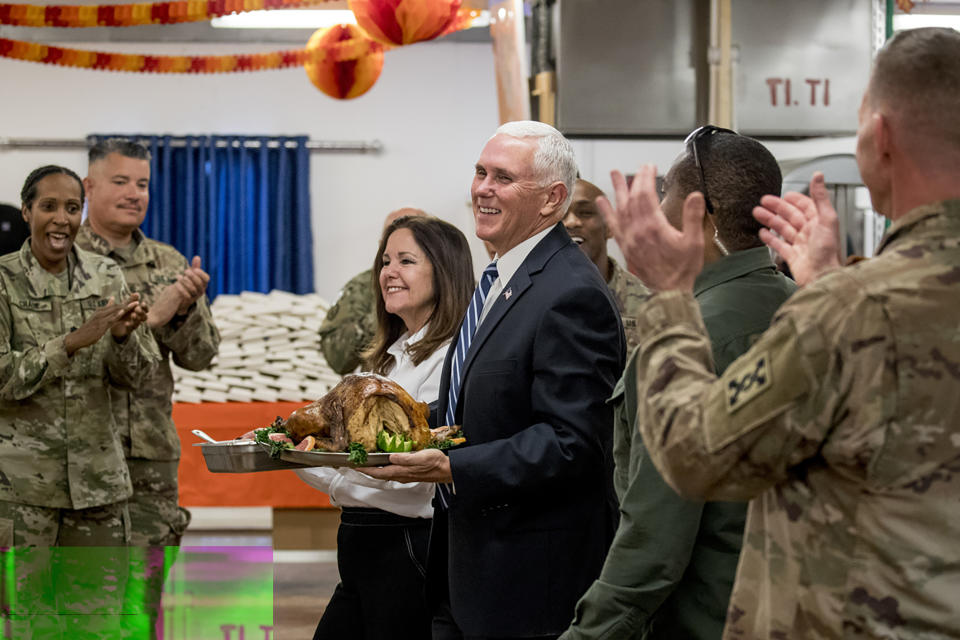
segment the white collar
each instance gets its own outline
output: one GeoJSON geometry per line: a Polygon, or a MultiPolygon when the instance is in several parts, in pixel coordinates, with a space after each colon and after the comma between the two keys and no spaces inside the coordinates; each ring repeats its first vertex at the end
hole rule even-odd
{"type": "Polygon", "coordinates": [[[502,256],[498,256],[496,260],[498,274],[498,278],[502,286],[506,286],[517,270],[536,246],[548,233],[554,229],[555,225],[552,225],[528,238],[509,250],[502,256]]]}
{"type": "Polygon", "coordinates": [[[401,355],[409,349],[409,347],[418,342],[425,337],[429,325],[429,321],[415,333],[411,336],[408,331],[401,334],[395,342],[388,347],[387,352],[399,360],[401,355]]]}

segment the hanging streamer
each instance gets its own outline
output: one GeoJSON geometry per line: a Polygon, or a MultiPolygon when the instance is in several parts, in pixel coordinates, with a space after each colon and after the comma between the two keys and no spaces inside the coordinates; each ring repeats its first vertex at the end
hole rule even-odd
{"type": "Polygon", "coordinates": [[[168,56],[113,53],[51,46],[35,43],[0,38],[0,57],[24,61],[86,69],[144,73],[223,73],[273,70],[302,66],[309,60],[319,63],[325,61],[339,62],[364,58],[377,53],[382,54],[386,47],[365,38],[345,40],[317,49],[303,49],[244,55],[195,56],[168,56]]]}
{"type": "MultiPolygon", "coordinates": [[[[175,56],[115,53],[47,45],[40,43],[0,38],[0,58],[84,69],[144,73],[224,73],[271,70],[305,66],[312,82],[332,96],[343,100],[364,94],[376,80],[382,67],[383,52],[392,48],[391,44],[369,40],[363,30],[342,24],[336,38],[319,36],[324,30],[318,31],[306,49],[241,55],[175,56]],[[346,90],[330,90],[327,75],[340,73],[348,62],[360,63],[364,70],[346,90]]],[[[110,5],[46,5],[0,4],[0,24],[30,27],[121,27],[206,21],[214,17],[243,12],[315,5],[332,0],[186,0],[169,2],[110,5]]],[[[411,5],[398,13],[418,24],[433,14],[407,15],[411,7],[427,8],[440,6],[446,12],[436,24],[414,38],[402,38],[395,45],[408,44],[407,40],[428,39],[470,28],[481,15],[480,11],[460,7],[460,0],[429,0],[437,5],[422,4],[427,0],[413,0],[411,5]]]]}
{"type": "Polygon", "coordinates": [[[29,27],[55,27],[72,28],[95,27],[125,27],[155,24],[173,24],[204,21],[217,17],[244,12],[308,6],[320,4],[333,0],[181,0],[167,2],[78,6],[66,5],[0,4],[0,24],[5,25],[29,27]]]}

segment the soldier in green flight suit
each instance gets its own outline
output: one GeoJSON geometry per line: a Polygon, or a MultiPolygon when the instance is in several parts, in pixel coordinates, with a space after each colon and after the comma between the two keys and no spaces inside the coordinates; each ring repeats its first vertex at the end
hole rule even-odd
{"type": "MultiPolygon", "coordinates": [[[[615,487],[621,502],[621,522],[600,576],[577,605],[575,622],[562,637],[567,640],[595,638],[717,640],[721,634],[741,546],[747,505],[740,502],[705,502],[683,499],[665,482],[651,462],[636,424],[636,372],[632,356],[614,391],[615,423],[614,431],[615,487]]],[[[773,155],[755,139],[706,128],[691,137],[686,150],[665,176],[662,207],[671,223],[679,227],[681,206],[688,193],[700,189],[701,171],[710,193],[713,213],[703,219],[704,231],[715,239],[704,246],[704,267],[696,279],[694,295],[704,317],[712,346],[714,367],[718,375],[766,329],[775,310],[796,290],[796,285],[776,270],[769,252],[758,236],[760,225],[751,214],[763,195],[781,193],[781,172],[773,155]],[[693,145],[697,145],[698,164],[694,159],[693,145]]]]}
{"type": "Polygon", "coordinates": [[[901,640],[960,637],[960,512],[957,507],[960,490],[960,393],[960,119],[960,33],[947,27],[900,31],[879,51],[858,113],[857,164],[875,210],[892,220],[874,257],[843,268],[839,263],[837,217],[819,173],[811,181],[810,195],[765,196],[754,213],[768,227],[760,236],[786,259],[801,288],[777,311],[769,329],[719,377],[714,371],[710,345],[693,293],[702,260],[704,203],[711,195],[693,193],[684,204],[682,233],[668,224],[655,198],[654,166],[641,167],[630,189],[619,172],[614,173],[617,209],[602,201],[630,267],[656,292],[640,311],[642,341],[636,356],[637,423],[651,458],[667,482],[685,497],[713,500],[750,500],[744,543],[728,610],[723,638],[897,638],[901,640]]]}

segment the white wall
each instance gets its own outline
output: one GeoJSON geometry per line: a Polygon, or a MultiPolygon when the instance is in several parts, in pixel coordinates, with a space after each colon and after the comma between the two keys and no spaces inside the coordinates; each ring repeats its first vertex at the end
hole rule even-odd
{"type": "MultiPolygon", "coordinates": [[[[222,74],[201,76],[129,74],[80,70],[0,59],[0,73],[5,91],[0,137],[81,138],[92,132],[306,134],[317,140],[380,140],[384,146],[383,154],[311,154],[311,187],[318,293],[333,299],[342,283],[372,262],[384,214],[401,206],[417,206],[470,230],[469,187],[477,152],[498,124],[492,55],[490,45],[431,43],[387,51],[382,75],[368,94],[348,102],[331,99],[313,87],[302,69],[244,74],[222,74]]],[[[59,163],[85,174],[85,154],[81,151],[28,151],[0,151],[0,201],[19,204],[19,189],[28,172],[40,164],[59,163]]],[[[149,45],[149,53],[184,54],[242,53],[265,50],[263,46],[221,45],[149,45]]],[[[130,45],[110,44],[110,50],[138,50],[130,45]]]]}
{"type": "MultiPolygon", "coordinates": [[[[458,225],[473,242],[474,262],[480,267],[487,261],[481,245],[473,236],[469,197],[472,168],[482,146],[498,124],[492,50],[489,44],[425,43],[387,52],[382,76],[366,95],[351,101],[335,101],[313,88],[302,69],[247,74],[183,75],[132,74],[79,70],[0,59],[0,73],[5,91],[0,137],[81,138],[92,132],[173,133],[306,134],[316,140],[381,140],[385,150],[380,155],[312,154],[311,181],[317,292],[331,300],[345,281],[371,264],[384,214],[400,206],[416,206],[458,225]]],[[[611,168],[633,173],[640,162],[654,162],[664,171],[682,149],[682,140],[575,140],[582,175],[609,191],[611,168]]],[[[81,151],[0,151],[0,201],[18,204],[20,184],[31,169],[46,163],[64,164],[84,175],[86,155],[81,151]]],[[[243,53],[271,50],[268,46],[99,43],[91,48],[175,55],[243,53]]],[[[768,145],[779,159],[854,151],[852,137],[798,142],[772,142],[768,145]]]]}

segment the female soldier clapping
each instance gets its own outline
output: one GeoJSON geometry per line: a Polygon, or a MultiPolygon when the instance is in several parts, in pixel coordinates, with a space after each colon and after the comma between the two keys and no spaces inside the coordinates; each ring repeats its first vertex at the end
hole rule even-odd
{"type": "Polygon", "coordinates": [[[84,194],[80,178],[67,168],[46,165],[29,174],[21,193],[23,215],[32,233],[18,252],[0,258],[0,496],[0,546],[119,546],[127,543],[129,534],[125,500],[132,492],[121,443],[112,414],[107,384],[134,387],[158,355],[155,343],[144,329],[137,329],[147,316],[136,295],[128,293],[121,271],[112,261],[72,247],[80,223],[84,194]]]}

